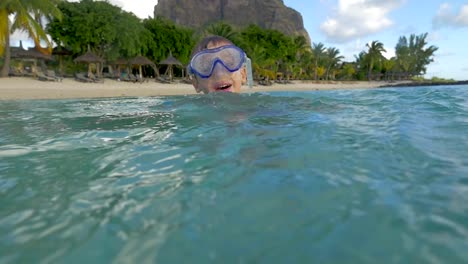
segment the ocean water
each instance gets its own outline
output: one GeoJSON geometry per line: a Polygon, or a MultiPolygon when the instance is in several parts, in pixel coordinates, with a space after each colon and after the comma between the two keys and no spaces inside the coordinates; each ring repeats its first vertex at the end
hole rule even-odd
{"type": "Polygon", "coordinates": [[[42,100],[0,101],[0,263],[468,263],[468,86],[387,89],[293,92],[80,100],[42,100]]]}

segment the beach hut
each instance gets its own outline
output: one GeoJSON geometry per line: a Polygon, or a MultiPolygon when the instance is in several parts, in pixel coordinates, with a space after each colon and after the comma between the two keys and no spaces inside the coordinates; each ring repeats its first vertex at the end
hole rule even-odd
{"type": "Polygon", "coordinates": [[[103,63],[104,61],[103,59],[98,56],[94,53],[90,51],[89,51],[84,54],[74,59],[74,62],[77,63],[88,63],[88,76],[90,76],[92,75],[91,64],[94,63],[103,63]]]}
{"type": "Polygon", "coordinates": [[[159,63],[162,65],[167,65],[168,67],[165,74],[169,76],[170,81],[173,81],[173,65],[182,66],[184,65],[177,59],[172,55],[172,52],[170,52],[170,55],[164,60],[159,63]]]}
{"type": "Polygon", "coordinates": [[[64,47],[60,46],[57,46],[52,49],[52,55],[60,57],[59,58],[59,67],[61,76],[64,76],[63,65],[63,57],[72,55],[72,51],[64,47]]]}
{"type": "Polygon", "coordinates": [[[146,57],[144,56],[137,56],[135,57],[129,61],[129,64],[133,66],[138,66],[139,68],[139,76],[141,80],[143,77],[142,66],[148,65],[154,68],[154,70],[156,66],[155,66],[154,62],[153,62],[146,57]]]}
{"type": "Polygon", "coordinates": [[[114,61],[112,61],[108,63],[111,67],[109,67],[109,72],[112,76],[114,78],[120,78],[122,73],[122,67],[126,67],[128,73],[129,60],[121,57],[114,61]]]}
{"type": "Polygon", "coordinates": [[[24,49],[21,40],[20,43],[19,47],[11,47],[10,49],[11,53],[11,57],[12,59],[16,59],[24,61],[29,61],[33,63],[32,72],[30,72],[34,75],[36,75],[37,64],[37,60],[46,61],[52,60],[52,56],[50,54],[46,54],[40,51],[36,46],[32,48],[24,49]]]}
{"type": "Polygon", "coordinates": [[[30,59],[35,60],[39,59],[46,60],[52,60],[52,56],[49,54],[42,53],[37,47],[29,48],[27,50],[23,48],[22,43],[20,40],[20,46],[18,47],[12,47],[11,50],[11,58],[24,59],[30,59]]]}

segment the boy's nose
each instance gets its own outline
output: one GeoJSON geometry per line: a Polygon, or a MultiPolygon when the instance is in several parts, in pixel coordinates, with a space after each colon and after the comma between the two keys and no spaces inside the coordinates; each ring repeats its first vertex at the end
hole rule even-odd
{"type": "Polygon", "coordinates": [[[220,75],[229,73],[229,71],[218,61],[215,65],[214,70],[213,68],[213,73],[211,74],[216,75],[220,75]]]}

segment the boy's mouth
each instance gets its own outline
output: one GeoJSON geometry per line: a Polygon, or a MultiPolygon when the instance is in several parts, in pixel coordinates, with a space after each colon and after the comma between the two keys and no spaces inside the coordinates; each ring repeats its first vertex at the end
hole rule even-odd
{"type": "Polygon", "coordinates": [[[232,84],[228,83],[224,83],[222,84],[218,84],[215,88],[216,91],[224,92],[228,92],[231,91],[232,84]]]}

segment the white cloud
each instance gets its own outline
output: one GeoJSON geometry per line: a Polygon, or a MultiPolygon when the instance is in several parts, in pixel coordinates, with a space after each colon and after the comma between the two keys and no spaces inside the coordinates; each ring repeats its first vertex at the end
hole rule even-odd
{"type": "Polygon", "coordinates": [[[110,0],[110,3],[122,7],[125,11],[134,13],[136,16],[143,19],[154,16],[154,8],[157,4],[159,0],[110,0]]]}
{"type": "Polygon", "coordinates": [[[394,48],[386,48],[385,47],[386,51],[385,53],[384,51],[382,55],[387,59],[391,59],[391,58],[396,56],[396,53],[394,48]]]}
{"type": "Polygon", "coordinates": [[[439,6],[439,9],[432,22],[433,28],[438,29],[445,27],[453,27],[455,28],[468,27],[468,3],[460,7],[460,10],[454,12],[452,6],[448,3],[444,3],[439,6]]]}
{"type": "Polygon", "coordinates": [[[22,41],[23,47],[25,48],[33,46],[33,45],[32,41],[29,40],[29,36],[26,32],[22,31],[16,31],[12,33],[10,36],[10,45],[13,46],[19,46],[20,41],[22,41]]]}
{"type": "Polygon", "coordinates": [[[346,61],[354,61],[355,59],[355,57],[354,56],[359,54],[360,52],[364,50],[365,44],[366,43],[363,43],[361,39],[359,39],[359,38],[342,45],[343,53],[342,55],[346,58],[343,59],[346,61]]]}
{"type": "MultiPolygon", "coordinates": [[[[157,4],[159,0],[109,0],[110,3],[117,6],[121,7],[125,11],[134,13],[136,16],[143,19],[154,16],[154,8],[157,4]]],[[[77,2],[80,0],[69,0],[69,2],[77,2]]],[[[104,1],[106,0],[102,0],[100,1],[104,1]]]]}
{"type": "Polygon", "coordinates": [[[393,21],[388,18],[389,13],[400,6],[405,0],[339,0],[337,9],[334,14],[321,24],[320,28],[327,37],[330,42],[341,43],[348,42],[357,38],[368,36],[386,29],[393,25],[393,21]]]}

